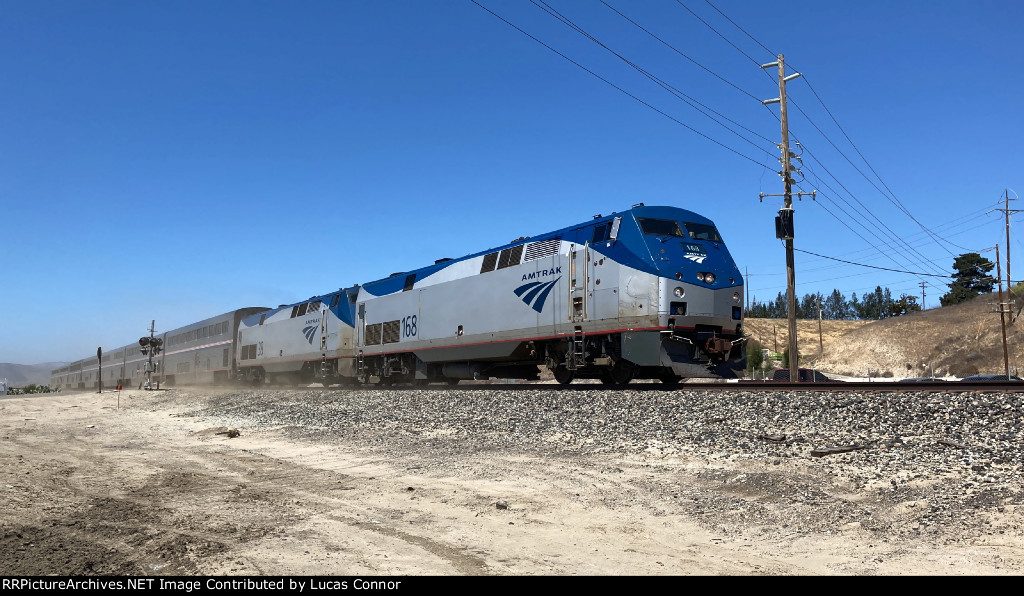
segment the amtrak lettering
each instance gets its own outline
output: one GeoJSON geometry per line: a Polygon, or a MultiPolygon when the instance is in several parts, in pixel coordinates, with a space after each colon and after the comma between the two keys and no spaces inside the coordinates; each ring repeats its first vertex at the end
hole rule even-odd
{"type": "Polygon", "coordinates": [[[561,275],[561,267],[559,266],[551,269],[528,273],[529,274],[524,274],[521,281],[525,281],[535,279],[542,277],[557,275],[561,275]]]}

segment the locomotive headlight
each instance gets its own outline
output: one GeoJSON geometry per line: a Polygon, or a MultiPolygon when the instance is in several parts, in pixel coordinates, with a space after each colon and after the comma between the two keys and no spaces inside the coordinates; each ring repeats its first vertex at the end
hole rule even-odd
{"type": "Polygon", "coordinates": [[[674,288],[673,293],[675,297],[680,298],[684,296],[685,292],[683,288],[681,287],[678,287],[674,288]]]}
{"type": "Polygon", "coordinates": [[[735,302],[739,302],[740,298],[740,294],[738,292],[734,292],[733,296],[732,297],[734,301],[735,302]]]}
{"type": "Polygon", "coordinates": [[[705,279],[705,274],[702,272],[698,272],[697,274],[697,278],[698,280],[703,282],[705,279]]]}
{"type": "Polygon", "coordinates": [[[714,274],[709,272],[705,274],[704,281],[709,284],[710,284],[714,283],[715,279],[716,279],[714,274]]]}

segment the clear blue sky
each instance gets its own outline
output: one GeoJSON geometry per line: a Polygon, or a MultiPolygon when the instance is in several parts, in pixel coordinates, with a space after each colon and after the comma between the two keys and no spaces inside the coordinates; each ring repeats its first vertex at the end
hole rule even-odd
{"type": "MultiPolygon", "coordinates": [[[[1,0],[0,27],[0,273],[0,362],[31,363],[78,359],[141,337],[155,318],[158,332],[244,306],[275,306],[576,223],[641,202],[687,207],[716,221],[741,270],[750,271],[748,293],[763,301],[785,290],[785,256],[772,222],[782,200],[757,195],[783,191],[777,172],[778,107],[759,103],[778,95],[776,72],[758,68],[781,52],[799,78],[789,83],[791,136],[804,145],[805,189],[828,195],[796,202],[797,249],[885,268],[949,275],[954,254],[1006,244],[1000,202],[1006,188],[1024,191],[1024,4],[1014,1],[714,1],[735,25],[703,0],[549,0],[548,6],[665,84],[718,112],[733,134],[528,0],[478,0],[483,5],[595,74],[589,73],[468,0],[134,2],[1,0]],[[665,44],[612,11],[610,4],[665,44]]],[[[797,292],[867,293],[877,285],[919,296],[925,279],[928,308],[947,290],[939,278],[867,269],[797,253],[797,292]]],[[[1024,244],[1011,241],[1014,278],[1024,279],[1024,244]]]]}

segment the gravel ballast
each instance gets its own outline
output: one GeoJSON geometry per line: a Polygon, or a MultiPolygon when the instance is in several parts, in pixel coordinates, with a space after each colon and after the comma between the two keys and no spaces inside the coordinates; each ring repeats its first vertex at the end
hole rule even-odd
{"type": "Polygon", "coordinates": [[[949,543],[989,536],[1022,536],[1021,486],[1024,397],[992,392],[913,393],[909,392],[856,393],[711,391],[684,387],[677,391],[608,390],[600,387],[566,390],[498,386],[433,389],[246,390],[226,391],[174,390],[167,395],[191,414],[238,429],[282,430],[297,438],[342,443],[395,459],[422,458],[428,468],[440,473],[447,467],[463,470],[476,458],[495,455],[569,459],[580,466],[615,473],[617,462],[630,461],[669,473],[633,480],[632,485],[650,499],[695,515],[703,524],[727,535],[749,533],[784,535],[857,529],[884,541],[924,537],[949,543]]]}

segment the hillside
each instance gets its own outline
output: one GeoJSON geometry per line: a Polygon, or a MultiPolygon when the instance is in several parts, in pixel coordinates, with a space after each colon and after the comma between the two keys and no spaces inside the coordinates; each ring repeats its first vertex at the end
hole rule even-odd
{"type": "Polygon", "coordinates": [[[51,376],[51,371],[66,365],[66,362],[51,362],[32,365],[27,365],[7,363],[0,363],[0,379],[6,378],[10,387],[23,387],[30,384],[43,385],[49,384],[51,376]]]}
{"type": "MultiPolygon", "coordinates": [[[[823,353],[818,357],[818,320],[798,321],[798,350],[802,356],[801,363],[834,374],[854,376],[890,376],[898,378],[929,375],[963,377],[971,374],[1004,372],[1002,341],[997,294],[988,294],[963,304],[929,310],[900,317],[875,321],[822,321],[823,353]]],[[[787,324],[786,319],[746,319],[746,330],[756,338],[761,335],[763,346],[774,351],[773,325],[777,332],[779,352],[786,346],[787,324]]],[[[1024,365],[1024,318],[1011,325],[1007,316],[1007,344],[1011,374],[1024,365]]]]}

